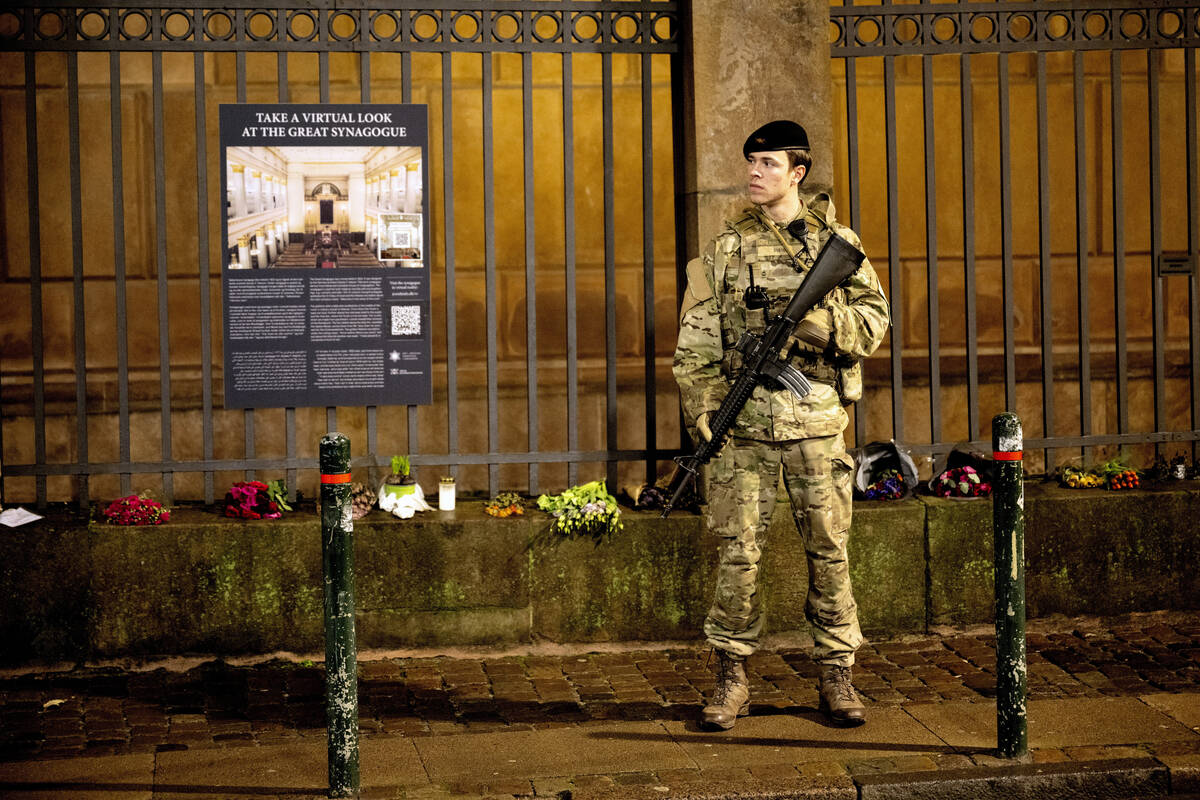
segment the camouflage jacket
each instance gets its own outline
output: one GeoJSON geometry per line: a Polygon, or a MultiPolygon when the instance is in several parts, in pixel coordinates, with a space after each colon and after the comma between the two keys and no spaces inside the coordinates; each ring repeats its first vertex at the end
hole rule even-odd
{"type": "MultiPolygon", "coordinates": [[[[743,332],[762,333],[766,325],[763,310],[748,310],[742,302],[753,272],[754,284],[766,290],[773,316],[782,312],[830,233],[835,232],[860,249],[862,243],[853,231],[835,222],[830,198],[822,193],[800,209],[808,232],[801,242],[781,226],[778,231],[804,267],[800,272],[763,213],[752,207],[726,222],[726,228],[708,244],[701,258],[687,264],[688,283],[681,311],[679,335],[673,368],[689,425],[702,414],[718,409],[742,361],[734,346],[743,332]]],[[[809,378],[814,390],[801,401],[785,389],[772,391],[760,385],[737,419],[731,435],[742,438],[778,442],[842,432],[849,421],[842,402],[851,402],[862,392],[859,361],[872,353],[882,341],[890,322],[888,304],[869,260],[864,259],[860,268],[821,302],[813,312],[832,322],[832,339],[824,351],[794,339],[787,346],[789,361],[809,378]]]]}

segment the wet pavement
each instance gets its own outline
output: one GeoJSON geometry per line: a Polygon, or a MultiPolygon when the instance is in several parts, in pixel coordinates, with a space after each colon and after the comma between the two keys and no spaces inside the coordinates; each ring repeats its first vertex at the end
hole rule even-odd
{"type": "MultiPolygon", "coordinates": [[[[836,794],[849,786],[860,795],[869,776],[1001,767],[994,741],[994,638],[986,627],[888,639],[876,637],[860,650],[853,680],[868,705],[869,724],[850,732],[827,727],[817,712],[817,671],[802,640],[779,643],[749,659],[753,713],[728,733],[703,733],[694,720],[714,681],[707,650],[697,645],[622,647],[531,647],[524,652],[360,653],[359,713],[364,765],[380,796],[587,796],[589,792],[633,797],[642,789],[664,796],[701,787],[768,785],[808,780],[836,794]],[[398,772],[387,778],[369,767],[368,753],[386,753],[378,758],[398,772]],[[556,757],[556,742],[577,745],[556,757]]],[[[168,660],[120,664],[10,668],[0,673],[0,796],[35,797],[21,765],[36,761],[48,775],[55,764],[152,764],[153,777],[174,763],[234,763],[247,754],[299,753],[301,761],[323,764],[325,735],[323,668],[303,658],[168,660]]],[[[1027,638],[1031,744],[1035,764],[1130,759],[1162,768],[1172,758],[1179,771],[1172,790],[1188,788],[1186,776],[1200,769],[1200,612],[1162,612],[1113,618],[1060,618],[1031,621],[1027,638]],[[1088,723],[1108,717],[1114,726],[1088,723]]],[[[185,796],[236,796],[238,787],[257,797],[272,794],[272,786],[234,779],[225,787],[197,783],[185,796]]],[[[110,784],[118,796],[166,796],[158,787],[131,782],[110,784]]],[[[313,794],[321,771],[302,786],[275,786],[277,796],[313,794]]],[[[87,782],[63,782],[57,797],[87,782]]]]}

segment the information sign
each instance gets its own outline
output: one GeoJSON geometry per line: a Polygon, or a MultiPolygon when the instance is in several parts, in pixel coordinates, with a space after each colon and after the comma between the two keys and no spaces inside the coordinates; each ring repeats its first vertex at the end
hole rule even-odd
{"type": "Polygon", "coordinates": [[[427,139],[426,105],[233,104],[220,106],[222,197],[222,251],[225,405],[230,408],[429,404],[432,398],[431,371],[427,139]]]}

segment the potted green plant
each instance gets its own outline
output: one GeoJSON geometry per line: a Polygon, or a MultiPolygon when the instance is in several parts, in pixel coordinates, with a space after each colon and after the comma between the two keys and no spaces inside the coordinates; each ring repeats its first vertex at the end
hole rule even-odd
{"type": "Polygon", "coordinates": [[[411,494],[415,491],[416,482],[410,473],[410,462],[407,456],[394,455],[391,460],[391,473],[385,480],[381,488],[380,497],[381,501],[385,495],[397,498],[411,494]]]}

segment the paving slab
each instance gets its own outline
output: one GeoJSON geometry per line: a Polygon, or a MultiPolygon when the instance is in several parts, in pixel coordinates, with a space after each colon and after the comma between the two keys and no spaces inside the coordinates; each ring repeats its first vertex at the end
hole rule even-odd
{"type": "Polygon", "coordinates": [[[155,770],[154,754],[140,754],[48,760],[0,764],[0,797],[16,800],[150,800],[155,770]]]}
{"type": "MultiPolygon", "coordinates": [[[[201,797],[263,796],[267,791],[283,796],[324,796],[328,786],[327,746],[324,740],[315,738],[311,741],[274,746],[179,751],[159,753],[155,799],[192,800],[201,797]]],[[[420,787],[429,784],[411,739],[388,737],[360,741],[360,773],[362,788],[395,787],[420,787]]]]}
{"type": "MultiPolygon", "coordinates": [[[[1051,748],[1161,742],[1197,738],[1197,734],[1165,714],[1132,697],[1037,700],[1028,702],[1028,733],[1030,748],[1051,748]]],[[[948,744],[956,748],[996,748],[996,707],[990,704],[947,702],[935,704],[909,704],[904,710],[948,744]]]]}
{"type": "Polygon", "coordinates": [[[509,777],[533,778],[569,775],[649,771],[695,768],[696,764],[660,723],[647,721],[534,730],[424,737],[413,740],[431,779],[436,782],[478,781],[483,783],[509,777]]]}
{"type": "Polygon", "coordinates": [[[1144,695],[1139,698],[1152,707],[1167,714],[1177,721],[1195,731],[1200,732],[1200,693],[1157,693],[1148,695],[1144,695]]]}
{"type": "Polygon", "coordinates": [[[737,765],[796,764],[808,762],[846,762],[858,760],[944,753],[951,750],[940,739],[897,706],[869,708],[867,724],[854,728],[838,728],[829,726],[820,712],[804,711],[751,716],[741,719],[731,731],[711,732],[701,730],[692,722],[673,721],[665,723],[673,738],[702,769],[717,765],[737,765]]]}

